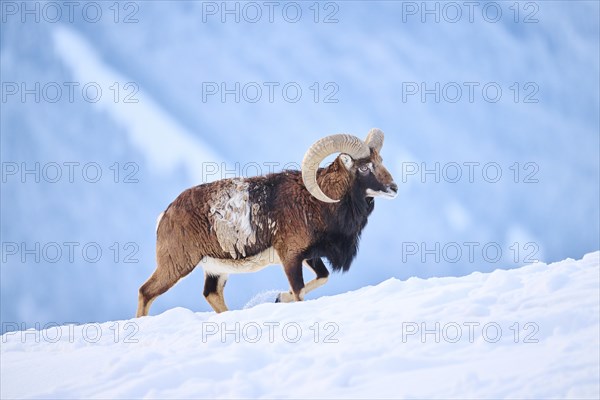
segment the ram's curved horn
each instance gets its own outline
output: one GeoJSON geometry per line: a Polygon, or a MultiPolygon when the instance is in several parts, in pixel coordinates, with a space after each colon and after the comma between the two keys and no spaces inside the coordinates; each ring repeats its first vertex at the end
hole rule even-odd
{"type": "Polygon", "coordinates": [[[349,155],[354,159],[366,158],[370,156],[370,151],[368,146],[360,139],[352,135],[344,134],[336,134],[321,139],[316,142],[307,150],[302,163],[302,175],[303,181],[308,191],[316,198],[324,202],[331,203],[340,201],[332,199],[323,193],[317,182],[317,171],[321,162],[328,156],[335,153],[345,153],[349,155]]]}
{"type": "Polygon", "coordinates": [[[380,152],[383,145],[384,139],[384,132],[377,128],[372,128],[369,132],[365,141],[366,145],[373,149],[377,150],[377,152],[380,152]]]}

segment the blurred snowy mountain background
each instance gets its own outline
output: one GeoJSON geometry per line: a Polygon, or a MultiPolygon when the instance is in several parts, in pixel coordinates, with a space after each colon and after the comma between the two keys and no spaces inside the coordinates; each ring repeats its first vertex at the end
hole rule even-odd
{"type": "MultiPolygon", "coordinates": [[[[443,2],[276,2],[272,4],[235,2],[156,1],[148,2],[74,2],[2,2],[1,51],[2,262],[1,271],[1,320],[26,324],[100,321],[130,318],[135,312],[138,288],[154,269],[155,219],[184,188],[223,177],[249,175],[298,166],[307,148],[320,137],[345,131],[362,137],[374,126],[387,133],[382,157],[401,188],[398,199],[378,202],[362,238],[359,254],[348,274],[335,276],[312,296],[341,293],[395,277],[461,276],[474,271],[580,257],[599,248],[599,75],[599,3],[590,1],[476,2],[472,9],[443,2]]],[[[240,308],[259,291],[288,287],[281,268],[272,267],[259,273],[231,277],[225,292],[230,308],[240,308]]],[[[198,269],[153,304],[152,315],[179,305],[198,311],[211,310],[202,297],[203,275],[198,269]]]]}

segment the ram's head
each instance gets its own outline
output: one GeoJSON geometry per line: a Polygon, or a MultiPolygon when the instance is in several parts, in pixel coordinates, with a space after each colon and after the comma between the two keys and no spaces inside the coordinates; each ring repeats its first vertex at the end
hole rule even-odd
{"type": "Polygon", "coordinates": [[[396,198],[398,188],[389,172],[383,164],[380,152],[383,145],[384,135],[380,129],[372,128],[364,141],[353,135],[343,134],[332,135],[319,140],[309,148],[304,157],[302,164],[302,177],[307,190],[316,198],[324,202],[331,203],[339,202],[339,199],[332,199],[325,194],[317,183],[317,173],[320,163],[331,154],[341,153],[337,159],[353,177],[352,183],[362,189],[365,197],[373,197],[396,198]]]}

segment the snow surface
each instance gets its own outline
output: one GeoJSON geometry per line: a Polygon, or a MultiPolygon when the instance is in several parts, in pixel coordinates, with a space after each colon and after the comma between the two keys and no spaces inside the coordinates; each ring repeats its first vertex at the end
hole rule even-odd
{"type": "Polygon", "coordinates": [[[599,345],[599,251],[575,261],[570,259],[549,265],[538,263],[516,269],[471,274],[463,277],[392,279],[348,293],[294,304],[260,304],[252,308],[217,315],[211,312],[196,313],[183,308],[172,309],[157,316],[98,324],[55,327],[43,331],[13,332],[2,335],[1,397],[76,398],[91,397],[114,398],[146,397],[151,398],[199,397],[206,398],[332,398],[440,397],[483,398],[600,398],[599,345]]]}

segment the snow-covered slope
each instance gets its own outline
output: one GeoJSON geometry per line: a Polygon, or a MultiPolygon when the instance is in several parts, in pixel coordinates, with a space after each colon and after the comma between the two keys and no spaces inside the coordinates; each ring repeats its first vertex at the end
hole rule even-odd
{"type": "Polygon", "coordinates": [[[26,397],[78,398],[87,397],[120,398],[143,397],[155,398],[186,397],[223,398],[251,397],[300,398],[462,397],[467,398],[599,398],[599,251],[578,261],[568,260],[548,265],[540,263],[516,269],[472,274],[465,277],[397,280],[393,279],[355,291],[296,304],[262,304],[249,309],[221,314],[192,312],[182,308],[173,309],[157,316],[99,324],[53,327],[43,331],[13,332],[2,335],[1,398],[26,397]]]}

